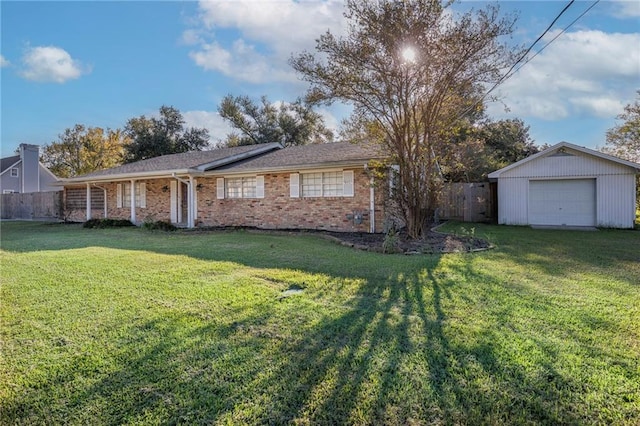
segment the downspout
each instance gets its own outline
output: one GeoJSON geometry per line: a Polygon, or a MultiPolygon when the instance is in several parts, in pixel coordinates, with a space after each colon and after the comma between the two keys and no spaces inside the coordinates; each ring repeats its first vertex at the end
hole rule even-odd
{"type": "Polygon", "coordinates": [[[102,189],[104,194],[104,217],[106,220],[107,216],[108,209],[107,206],[107,189],[103,187],[99,186],[94,183],[93,186],[99,189],[102,189]]]}
{"type": "Polygon", "coordinates": [[[187,209],[188,207],[187,216],[187,228],[194,228],[194,222],[193,203],[194,199],[193,194],[193,187],[192,183],[194,178],[190,176],[188,181],[179,177],[174,173],[172,173],[172,177],[178,181],[187,185],[188,190],[187,209]]]}
{"type": "Polygon", "coordinates": [[[375,233],[375,192],[374,183],[374,179],[373,175],[370,179],[370,210],[369,214],[370,222],[370,233],[375,233]]]}

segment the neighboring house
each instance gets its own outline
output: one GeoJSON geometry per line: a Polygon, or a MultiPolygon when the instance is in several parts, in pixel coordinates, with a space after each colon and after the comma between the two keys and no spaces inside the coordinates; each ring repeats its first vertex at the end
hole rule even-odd
{"type": "Polygon", "coordinates": [[[489,180],[498,180],[498,220],[499,224],[516,225],[589,226],[620,228],[633,228],[636,208],[636,176],[640,171],[640,165],[589,149],[564,142],[562,142],[543,151],[489,174],[489,180]]]}
{"type": "Polygon", "coordinates": [[[270,143],[162,156],[64,180],[67,219],[83,221],[93,218],[125,218],[135,223],[164,220],[191,228],[197,226],[248,226],[269,229],[317,229],[337,231],[357,231],[380,232],[383,226],[384,208],[384,193],[375,188],[367,166],[370,160],[383,158],[375,147],[346,143],[318,144],[285,148],[276,143],[270,143]]]}
{"type": "Polygon", "coordinates": [[[59,181],[39,160],[39,147],[36,145],[20,144],[19,149],[19,155],[3,158],[0,161],[0,190],[2,194],[11,193],[25,193],[55,191],[60,191],[61,187],[54,184],[59,181]]]}

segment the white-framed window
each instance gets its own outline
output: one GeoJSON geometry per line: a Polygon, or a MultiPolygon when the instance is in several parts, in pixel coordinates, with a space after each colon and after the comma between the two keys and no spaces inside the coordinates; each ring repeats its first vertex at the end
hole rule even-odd
{"type": "Polygon", "coordinates": [[[238,177],[217,178],[217,199],[241,199],[264,198],[264,176],[244,176],[238,177]]]}
{"type": "Polygon", "coordinates": [[[231,178],[225,178],[225,198],[256,198],[256,177],[235,177],[231,178]]]}
{"type": "MultiPolygon", "coordinates": [[[[131,204],[131,184],[128,182],[124,182],[126,183],[117,184],[117,208],[130,208],[131,204]]],[[[145,182],[135,182],[135,206],[139,208],[146,208],[146,186],[145,182]]]]}
{"type": "Polygon", "coordinates": [[[303,197],[321,197],[323,194],[322,190],[323,186],[323,173],[305,173],[301,175],[301,191],[303,197]]]}
{"type": "Polygon", "coordinates": [[[290,193],[291,197],[350,197],[354,195],[353,188],[354,172],[347,170],[343,171],[310,172],[291,174],[290,179],[291,189],[290,193]]]}
{"type": "Polygon", "coordinates": [[[10,176],[13,177],[18,177],[19,175],[19,168],[15,167],[10,169],[10,176]]]}

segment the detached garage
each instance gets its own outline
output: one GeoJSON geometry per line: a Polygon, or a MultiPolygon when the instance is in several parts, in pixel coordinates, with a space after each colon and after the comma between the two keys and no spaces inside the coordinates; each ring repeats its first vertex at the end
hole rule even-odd
{"type": "Polygon", "coordinates": [[[566,142],[562,142],[541,152],[489,174],[490,180],[498,182],[498,220],[500,224],[515,225],[578,226],[594,226],[620,228],[634,228],[636,197],[636,176],[640,171],[640,165],[566,142]]]}

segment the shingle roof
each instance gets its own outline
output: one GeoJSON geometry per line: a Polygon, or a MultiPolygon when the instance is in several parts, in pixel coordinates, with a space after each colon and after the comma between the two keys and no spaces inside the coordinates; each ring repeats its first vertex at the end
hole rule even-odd
{"type": "Polygon", "coordinates": [[[20,155],[16,155],[14,156],[2,158],[0,160],[0,173],[2,173],[20,160],[20,155]]]}
{"type": "Polygon", "coordinates": [[[223,171],[236,172],[293,169],[304,167],[309,167],[348,164],[363,164],[372,159],[380,159],[385,158],[379,147],[369,144],[354,144],[347,142],[314,144],[285,148],[239,162],[226,165],[216,169],[216,171],[223,171]]]}
{"type": "Polygon", "coordinates": [[[112,168],[91,173],[74,178],[74,180],[89,178],[105,177],[115,175],[135,174],[153,172],[162,172],[176,170],[198,169],[199,167],[218,162],[244,154],[249,154],[253,151],[276,149],[280,144],[269,144],[267,145],[254,145],[225,148],[221,148],[209,151],[195,151],[184,153],[165,155],[149,159],[123,165],[112,168]]]}
{"type": "Polygon", "coordinates": [[[77,183],[96,180],[123,179],[165,175],[176,173],[193,173],[209,171],[215,172],[220,171],[227,173],[241,173],[262,171],[291,170],[306,168],[363,164],[372,159],[380,159],[385,157],[375,145],[343,143],[317,144],[284,148],[277,143],[244,146],[166,155],[136,162],[64,180],[68,183],[77,183]]]}

